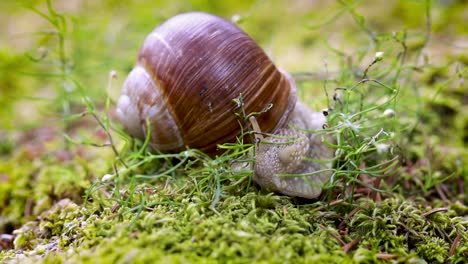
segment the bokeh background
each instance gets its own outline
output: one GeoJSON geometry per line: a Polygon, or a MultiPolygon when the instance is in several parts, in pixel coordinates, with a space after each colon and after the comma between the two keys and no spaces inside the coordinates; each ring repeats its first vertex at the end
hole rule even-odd
{"type": "MultiPolygon", "coordinates": [[[[387,56],[395,56],[401,47],[391,41],[391,33],[406,31],[408,49],[416,49],[425,41],[426,15],[426,1],[325,1],[305,0],[289,1],[283,0],[261,1],[194,1],[101,1],[71,0],[66,1],[52,1],[55,9],[66,17],[65,46],[67,69],[84,87],[88,96],[100,103],[104,100],[108,75],[111,70],[117,71],[118,78],[110,92],[113,99],[117,98],[121,84],[135,62],[137,52],[146,35],[165,19],[182,12],[193,11],[210,12],[234,21],[261,45],[278,66],[294,74],[310,72],[315,79],[324,79],[325,63],[331,73],[338,71],[342,62],[337,53],[347,54],[362,71],[377,51],[385,51],[387,56]],[[381,40],[379,47],[372,40],[372,35],[381,40]]],[[[48,21],[30,9],[46,10],[46,1],[1,1],[0,6],[0,110],[1,128],[16,129],[34,125],[45,117],[49,117],[54,114],[49,111],[53,100],[57,98],[57,91],[67,86],[60,83],[53,75],[59,71],[57,36],[48,21]],[[41,59],[35,62],[27,57],[41,59]]],[[[440,0],[431,2],[431,41],[424,50],[430,63],[443,67],[458,59],[467,62],[468,30],[466,26],[468,19],[467,2],[462,0],[440,0]]],[[[67,92],[61,95],[80,101],[70,84],[67,92]]],[[[305,94],[316,93],[313,89],[305,94]]]]}

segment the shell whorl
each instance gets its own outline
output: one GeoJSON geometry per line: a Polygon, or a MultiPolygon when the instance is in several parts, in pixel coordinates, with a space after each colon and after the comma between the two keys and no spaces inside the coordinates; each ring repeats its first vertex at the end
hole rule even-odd
{"type": "Polygon", "coordinates": [[[117,113],[127,132],[135,137],[144,138],[147,132],[147,119],[151,127],[151,135],[150,144],[155,148],[165,151],[179,151],[186,146],[210,152],[215,151],[218,143],[233,142],[239,134],[240,129],[235,112],[239,110],[232,100],[242,95],[246,113],[259,112],[271,103],[273,108],[257,117],[262,131],[271,133],[286,125],[290,114],[296,103],[296,88],[293,79],[286,73],[279,70],[262,50],[251,38],[235,25],[224,19],[204,13],[187,13],[173,17],[155,29],[146,39],[139,52],[137,64],[125,81],[122,95],[118,102],[117,113]]]}

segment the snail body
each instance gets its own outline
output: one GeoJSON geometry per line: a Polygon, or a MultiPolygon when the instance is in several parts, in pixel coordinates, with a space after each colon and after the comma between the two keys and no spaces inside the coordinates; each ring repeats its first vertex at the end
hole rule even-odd
{"type": "MultiPolygon", "coordinates": [[[[235,113],[239,110],[232,100],[242,96],[245,113],[261,112],[256,118],[259,131],[276,135],[286,134],[299,138],[300,146],[295,152],[297,142],[288,148],[287,144],[271,145],[259,143],[254,174],[254,180],[262,186],[290,195],[311,198],[316,197],[320,192],[320,188],[304,187],[299,185],[313,186],[306,182],[312,180],[312,176],[299,178],[295,181],[275,175],[283,173],[310,173],[315,167],[303,160],[302,155],[311,155],[317,147],[317,139],[308,133],[290,128],[290,125],[311,130],[319,129],[313,125],[315,116],[307,107],[297,102],[296,87],[294,80],[289,74],[277,68],[263,51],[251,38],[235,25],[219,17],[203,13],[196,12],[181,14],[173,17],[158,27],[146,38],[139,52],[137,64],[129,74],[123,85],[122,94],[117,103],[117,114],[126,131],[132,136],[143,139],[150,132],[150,146],[163,152],[176,152],[188,148],[196,148],[211,154],[216,153],[216,148],[219,143],[233,142],[240,133],[239,120],[235,113]],[[288,155],[294,156],[295,163],[287,163],[288,155]],[[283,169],[284,165],[296,167],[292,169],[283,169]]],[[[273,138],[266,138],[278,143],[283,143],[273,138]]],[[[324,123],[323,114],[318,123],[324,123]]],[[[244,128],[250,125],[243,123],[244,128]]]]}
{"type": "Polygon", "coordinates": [[[271,190],[277,191],[287,195],[308,198],[315,198],[320,195],[323,187],[330,177],[331,161],[334,155],[333,150],[325,145],[322,141],[322,137],[316,131],[321,130],[326,122],[325,116],[321,113],[312,111],[306,106],[298,101],[291,115],[287,126],[278,130],[273,136],[258,139],[259,142],[256,148],[254,172],[254,179],[258,184],[271,190]]]}

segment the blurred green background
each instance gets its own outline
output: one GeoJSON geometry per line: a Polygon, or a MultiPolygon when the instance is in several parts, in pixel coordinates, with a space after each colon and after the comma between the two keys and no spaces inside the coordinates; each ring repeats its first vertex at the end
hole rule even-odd
{"type": "MultiPolygon", "coordinates": [[[[384,44],[393,32],[408,31],[408,44],[417,47],[424,39],[426,1],[318,1],[308,0],[288,1],[284,0],[262,1],[112,1],[71,0],[67,1],[52,1],[54,8],[66,17],[65,44],[65,53],[67,57],[67,68],[71,76],[83,86],[87,96],[98,102],[104,102],[108,73],[112,70],[117,71],[118,78],[110,92],[111,98],[116,99],[120,91],[120,85],[134,64],[137,52],[146,35],[164,20],[178,13],[190,11],[205,11],[236,21],[269,55],[277,65],[293,73],[307,72],[319,75],[324,73],[324,63],[331,73],[338,70],[342,62],[337,54],[337,50],[353,58],[364,68],[378,50],[386,51],[389,56],[400,46],[384,44]],[[376,46],[365,31],[369,29],[381,40],[381,47],[376,46]],[[362,15],[350,16],[352,12],[362,15]]],[[[0,104],[1,128],[14,129],[34,126],[43,119],[54,115],[53,107],[59,90],[68,90],[60,96],[67,96],[69,100],[80,101],[72,85],[63,84],[52,75],[59,72],[57,36],[53,34],[54,29],[46,19],[31,11],[30,7],[47,13],[45,1],[0,1],[0,104]],[[24,55],[40,60],[35,62],[24,55]]],[[[426,49],[432,63],[445,63],[454,57],[462,57],[466,60],[468,30],[465,24],[468,20],[467,1],[453,1],[432,1],[432,41],[426,49]]],[[[316,93],[313,87],[307,94],[316,93]]]]}

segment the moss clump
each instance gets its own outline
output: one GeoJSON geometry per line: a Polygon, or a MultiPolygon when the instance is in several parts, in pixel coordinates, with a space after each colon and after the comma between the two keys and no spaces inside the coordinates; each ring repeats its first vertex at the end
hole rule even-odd
{"type": "Polygon", "coordinates": [[[431,263],[444,263],[447,257],[449,248],[449,244],[442,239],[437,237],[433,238],[425,239],[416,245],[416,250],[419,256],[431,263]]]}
{"type": "Polygon", "coordinates": [[[289,198],[270,195],[264,196],[254,193],[249,193],[242,197],[231,197],[218,208],[219,214],[198,203],[196,198],[183,200],[178,207],[157,206],[148,211],[143,212],[135,222],[134,215],[120,212],[111,213],[108,209],[90,214],[88,210],[79,207],[68,200],[64,200],[40,216],[38,221],[31,223],[16,231],[17,236],[16,249],[33,249],[24,253],[29,258],[47,255],[46,262],[73,260],[77,262],[90,262],[98,259],[105,262],[127,259],[134,261],[159,260],[163,262],[168,260],[215,261],[227,261],[236,259],[240,262],[250,262],[254,259],[278,262],[290,261],[303,263],[310,260],[333,259],[336,263],[350,258],[341,250],[340,245],[330,234],[319,227],[314,219],[320,218],[319,213],[311,213],[292,204],[289,198]],[[262,207],[267,199],[272,206],[262,207]],[[36,248],[46,249],[47,253],[36,248]]]}
{"type": "MultiPolygon", "coordinates": [[[[371,201],[365,201],[363,210],[359,211],[351,221],[350,224],[357,232],[362,243],[372,249],[394,254],[409,256],[416,254],[420,258],[430,262],[439,261],[443,262],[447,259],[450,245],[453,244],[459,234],[467,238],[468,222],[462,216],[458,216],[457,212],[448,208],[432,211],[418,204],[400,199],[387,199],[380,204],[376,204],[371,201]]],[[[467,257],[467,253],[461,253],[467,257]]],[[[465,211],[466,207],[461,206],[465,211]]]]}
{"type": "MultiPolygon", "coordinates": [[[[69,200],[63,200],[51,209],[41,214],[37,221],[31,222],[16,231],[15,248],[24,250],[20,256],[3,253],[4,260],[23,258],[30,259],[41,259],[46,263],[74,262],[87,263],[96,262],[111,263],[119,261],[143,262],[147,261],[166,262],[224,262],[249,263],[253,261],[262,261],[276,263],[292,262],[296,263],[325,262],[339,263],[348,262],[371,262],[389,258],[400,262],[422,260],[434,263],[441,263],[448,259],[458,260],[468,257],[467,252],[462,250],[467,247],[468,222],[457,214],[468,209],[460,204],[453,209],[449,208],[434,213],[420,205],[400,198],[388,199],[379,204],[367,199],[357,199],[358,212],[347,217],[339,214],[340,206],[321,210],[314,210],[308,205],[301,205],[287,197],[270,194],[266,195],[251,192],[241,196],[231,196],[218,205],[215,212],[195,196],[172,204],[164,203],[144,209],[137,217],[129,208],[122,207],[114,212],[108,208],[97,210],[92,202],[80,207],[69,200]],[[449,257],[450,247],[459,235],[463,236],[455,250],[449,257]]],[[[152,197],[150,202],[157,203],[167,199],[158,195],[152,197]]]]}

